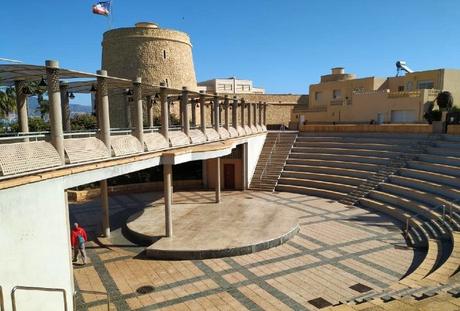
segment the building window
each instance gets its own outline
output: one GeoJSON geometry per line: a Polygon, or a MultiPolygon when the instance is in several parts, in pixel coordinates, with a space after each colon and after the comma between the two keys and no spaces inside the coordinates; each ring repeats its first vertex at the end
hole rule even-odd
{"type": "Polygon", "coordinates": [[[341,92],[341,90],[335,89],[337,90],[333,90],[333,99],[338,99],[342,97],[341,92]]]}
{"type": "Polygon", "coordinates": [[[167,55],[166,50],[163,50],[163,58],[166,59],[167,55]]]}
{"type": "Polygon", "coordinates": [[[217,84],[217,90],[222,91],[231,91],[233,89],[233,85],[231,84],[217,84]]]}
{"type": "Polygon", "coordinates": [[[398,92],[403,92],[404,90],[404,86],[398,86],[398,92]]]}
{"type": "Polygon", "coordinates": [[[410,82],[407,82],[406,86],[406,90],[410,92],[411,91],[413,90],[413,85],[412,81],[408,81],[410,82]]]}
{"type": "Polygon", "coordinates": [[[420,89],[433,89],[434,87],[434,82],[430,80],[421,80],[423,81],[418,81],[417,88],[420,89]]]}
{"type": "Polygon", "coordinates": [[[250,85],[246,84],[237,84],[236,86],[236,90],[239,91],[243,92],[246,91],[250,91],[250,85]]]}
{"type": "Polygon", "coordinates": [[[315,91],[315,101],[318,102],[321,100],[321,92],[317,91],[316,93],[315,91]]]}

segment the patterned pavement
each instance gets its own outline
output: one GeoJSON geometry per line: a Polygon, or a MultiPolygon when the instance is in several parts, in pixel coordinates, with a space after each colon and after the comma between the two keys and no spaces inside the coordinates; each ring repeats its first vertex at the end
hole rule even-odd
{"type": "MultiPolygon", "coordinates": [[[[400,279],[419,257],[412,249],[407,248],[398,225],[388,218],[359,208],[349,208],[337,202],[299,194],[254,192],[250,194],[260,200],[275,202],[282,208],[291,209],[298,214],[301,230],[295,237],[279,247],[247,255],[217,259],[186,261],[163,261],[147,259],[143,256],[143,248],[128,241],[122,234],[122,225],[130,215],[143,209],[162,195],[157,193],[119,195],[110,197],[112,236],[110,240],[95,239],[101,212],[98,200],[82,204],[73,204],[70,208],[71,222],[77,221],[87,228],[94,240],[88,247],[89,263],[84,267],[74,266],[77,310],[107,310],[107,292],[110,296],[110,310],[315,310],[332,305],[371,289],[383,289],[400,279]]],[[[175,193],[175,199],[187,198],[193,200],[193,192],[175,193]]]]}

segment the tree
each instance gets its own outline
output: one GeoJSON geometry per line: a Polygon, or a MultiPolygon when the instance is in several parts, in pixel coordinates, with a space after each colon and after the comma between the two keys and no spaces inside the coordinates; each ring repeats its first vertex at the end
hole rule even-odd
{"type": "Polygon", "coordinates": [[[78,114],[71,118],[71,129],[74,130],[86,130],[95,129],[97,128],[96,123],[96,117],[90,114],[78,114]]]}
{"type": "Polygon", "coordinates": [[[48,99],[43,98],[46,91],[46,87],[40,86],[40,83],[37,81],[30,81],[27,86],[29,90],[29,93],[37,95],[38,103],[39,105],[38,110],[42,119],[44,119],[45,114],[49,113],[49,103],[48,99]]]}
{"type": "Polygon", "coordinates": [[[441,111],[449,111],[452,109],[453,105],[453,98],[452,94],[448,91],[443,91],[439,93],[436,98],[437,103],[441,111]]]}
{"type": "Polygon", "coordinates": [[[442,116],[442,112],[439,110],[433,110],[434,108],[434,102],[430,102],[428,106],[427,110],[424,115],[424,117],[430,125],[431,123],[435,121],[441,121],[442,116]]]}
{"type": "Polygon", "coordinates": [[[16,109],[16,93],[14,89],[15,88],[9,87],[3,90],[0,90],[0,116],[5,117],[11,112],[15,111],[16,109]]]}

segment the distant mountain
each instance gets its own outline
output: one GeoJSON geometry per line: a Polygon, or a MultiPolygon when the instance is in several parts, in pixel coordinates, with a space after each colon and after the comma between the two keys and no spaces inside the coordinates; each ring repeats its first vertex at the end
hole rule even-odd
{"type": "MultiPolygon", "coordinates": [[[[90,114],[92,111],[91,106],[87,105],[75,104],[70,104],[71,115],[72,114],[90,114]]],[[[40,116],[38,100],[36,97],[29,97],[28,100],[29,116],[40,116]]]]}

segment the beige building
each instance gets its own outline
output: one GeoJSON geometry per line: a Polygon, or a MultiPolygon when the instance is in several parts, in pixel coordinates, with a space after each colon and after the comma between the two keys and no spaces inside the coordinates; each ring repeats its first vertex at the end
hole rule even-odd
{"type": "Polygon", "coordinates": [[[198,88],[203,91],[207,93],[232,94],[264,94],[265,90],[261,88],[255,87],[253,85],[253,81],[247,80],[238,79],[234,77],[223,79],[213,79],[201,82],[198,83],[198,88]]]}
{"type": "Polygon", "coordinates": [[[359,78],[352,74],[346,74],[343,68],[332,68],[332,73],[321,77],[320,83],[309,85],[310,92],[309,105],[303,109],[293,111],[292,119],[294,123],[365,123],[373,122],[382,123],[425,123],[423,116],[429,103],[435,99],[440,90],[446,90],[451,92],[457,105],[460,100],[460,70],[440,69],[408,73],[404,76],[384,78],[373,77],[359,78]]]}

